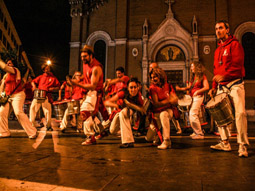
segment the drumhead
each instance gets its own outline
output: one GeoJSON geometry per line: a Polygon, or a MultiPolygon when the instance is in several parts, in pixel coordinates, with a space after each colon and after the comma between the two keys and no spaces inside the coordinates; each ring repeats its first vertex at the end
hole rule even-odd
{"type": "Polygon", "coordinates": [[[212,98],[206,105],[206,107],[210,108],[210,107],[214,106],[222,101],[227,95],[227,93],[223,93],[216,95],[213,100],[212,98]]]}
{"type": "Polygon", "coordinates": [[[192,101],[192,97],[189,95],[184,95],[184,97],[183,98],[178,100],[178,105],[183,106],[187,106],[191,105],[192,101]]]}

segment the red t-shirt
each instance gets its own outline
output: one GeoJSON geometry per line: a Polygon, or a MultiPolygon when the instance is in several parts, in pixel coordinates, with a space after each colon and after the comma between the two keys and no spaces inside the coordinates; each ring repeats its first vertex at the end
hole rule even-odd
{"type": "Polygon", "coordinates": [[[68,85],[67,84],[66,80],[65,82],[63,82],[62,86],[63,84],[65,93],[64,95],[64,99],[70,99],[71,98],[70,91],[71,87],[68,85]]]}
{"type": "MultiPolygon", "coordinates": [[[[88,64],[83,64],[83,72],[84,80],[84,84],[91,84],[91,80],[92,72],[94,67],[98,66],[102,68],[103,68],[101,64],[94,58],[93,57],[92,63],[88,64]]],[[[103,73],[99,78],[99,80],[97,84],[97,87],[94,89],[97,91],[103,90],[103,73]]]]}
{"type": "MultiPolygon", "coordinates": [[[[169,96],[169,84],[167,83],[166,82],[162,88],[154,84],[151,84],[149,88],[149,93],[152,98],[152,95],[156,94],[158,98],[158,100],[159,102],[164,100],[168,98],[169,96]]],[[[155,108],[157,107],[153,107],[153,111],[157,113],[165,110],[169,108],[171,108],[171,104],[168,105],[166,105],[161,107],[155,108]]],[[[174,92],[174,90],[175,89],[171,88],[171,92],[174,92]]]]}
{"type": "Polygon", "coordinates": [[[117,82],[115,85],[115,90],[114,90],[116,93],[120,91],[125,89],[127,86],[127,82],[129,81],[129,77],[124,75],[121,79],[122,81],[121,82],[117,82]]]}
{"type": "Polygon", "coordinates": [[[33,82],[37,85],[38,85],[38,89],[42,90],[49,91],[49,88],[52,87],[60,87],[60,83],[56,77],[51,73],[50,74],[44,73],[43,74],[39,76],[32,81],[33,82]]]}
{"type": "Polygon", "coordinates": [[[21,79],[18,79],[17,81],[17,75],[18,69],[13,67],[15,72],[14,74],[8,73],[7,74],[5,81],[5,91],[6,95],[10,95],[11,93],[13,94],[17,93],[23,90],[22,86],[21,85],[21,79]],[[18,85],[18,88],[12,93],[12,92],[18,85]]]}
{"type": "Polygon", "coordinates": [[[72,99],[77,100],[79,100],[83,98],[84,90],[84,89],[78,86],[73,86],[72,95],[72,99]]]}
{"type": "Polygon", "coordinates": [[[31,82],[27,82],[24,86],[24,90],[26,95],[26,100],[30,100],[30,102],[33,98],[33,94],[31,82]]]}
{"type": "MultiPolygon", "coordinates": [[[[203,75],[203,80],[199,81],[196,81],[192,89],[191,88],[190,96],[193,97],[193,95],[196,91],[201,89],[202,87],[203,89],[203,81],[207,79],[205,75],[203,75]]],[[[199,93],[198,95],[203,95],[203,93],[199,93]]],[[[193,81],[191,82],[193,85],[194,81],[194,78],[193,81]]]]}

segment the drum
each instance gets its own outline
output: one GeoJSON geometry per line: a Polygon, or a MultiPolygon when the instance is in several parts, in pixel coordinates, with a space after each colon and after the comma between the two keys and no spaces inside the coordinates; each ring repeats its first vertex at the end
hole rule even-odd
{"type": "Polygon", "coordinates": [[[34,92],[34,99],[43,100],[47,99],[46,98],[46,91],[44,90],[35,89],[34,92]]]}
{"type": "Polygon", "coordinates": [[[72,100],[67,103],[68,111],[68,115],[79,114],[80,112],[80,101],[78,100],[72,100]]]}
{"type": "Polygon", "coordinates": [[[223,93],[217,95],[206,104],[206,108],[212,116],[217,126],[225,126],[233,122],[235,118],[234,117],[232,105],[227,93],[223,93]]]}
{"type": "Polygon", "coordinates": [[[56,120],[62,121],[62,120],[64,116],[65,111],[67,108],[67,101],[55,101],[57,102],[53,102],[53,106],[55,114],[56,120]]]}
{"type": "Polygon", "coordinates": [[[199,118],[201,126],[209,124],[208,123],[206,117],[206,113],[204,104],[202,104],[199,111],[199,118]]]}
{"type": "Polygon", "coordinates": [[[192,102],[192,97],[188,95],[185,95],[183,98],[178,100],[178,109],[182,112],[188,112],[189,110],[189,108],[192,102]]]}

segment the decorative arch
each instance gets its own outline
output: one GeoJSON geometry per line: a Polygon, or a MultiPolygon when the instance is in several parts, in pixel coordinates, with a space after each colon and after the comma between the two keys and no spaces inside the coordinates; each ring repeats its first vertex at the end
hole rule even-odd
{"type": "Polygon", "coordinates": [[[174,45],[180,48],[183,52],[185,56],[185,62],[188,64],[192,57],[192,50],[190,46],[186,42],[181,39],[167,38],[162,38],[153,46],[152,47],[149,53],[150,57],[151,55],[150,60],[151,60],[155,61],[156,59],[157,54],[159,51],[159,50],[168,45],[174,45]]]}
{"type": "Polygon", "coordinates": [[[242,37],[245,33],[250,32],[254,33],[255,35],[255,22],[253,21],[248,21],[250,22],[246,22],[239,25],[236,29],[234,33],[234,36],[238,39],[241,44],[242,44],[242,37]]]}
{"type": "Polygon", "coordinates": [[[101,40],[105,41],[106,45],[109,46],[115,46],[115,45],[114,41],[113,41],[108,33],[104,31],[96,31],[92,33],[91,33],[87,39],[85,44],[87,44],[91,46],[93,46],[94,45],[96,41],[101,40]]]}
{"type": "Polygon", "coordinates": [[[106,45],[105,50],[105,57],[104,70],[105,78],[107,78],[107,67],[108,69],[107,65],[108,47],[111,46],[115,46],[115,45],[114,41],[113,41],[108,33],[104,31],[96,31],[91,34],[90,34],[85,43],[86,44],[87,44],[94,47],[95,43],[99,41],[104,41],[106,45]]]}

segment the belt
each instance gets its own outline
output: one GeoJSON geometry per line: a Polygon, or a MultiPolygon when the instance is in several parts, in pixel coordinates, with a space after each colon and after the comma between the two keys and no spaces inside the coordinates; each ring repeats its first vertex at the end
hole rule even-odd
{"type": "Polygon", "coordinates": [[[230,90],[232,87],[232,86],[240,84],[243,82],[243,78],[239,79],[237,79],[230,82],[226,85],[223,85],[219,84],[219,88],[221,91],[223,87],[225,87],[230,90]]]}

